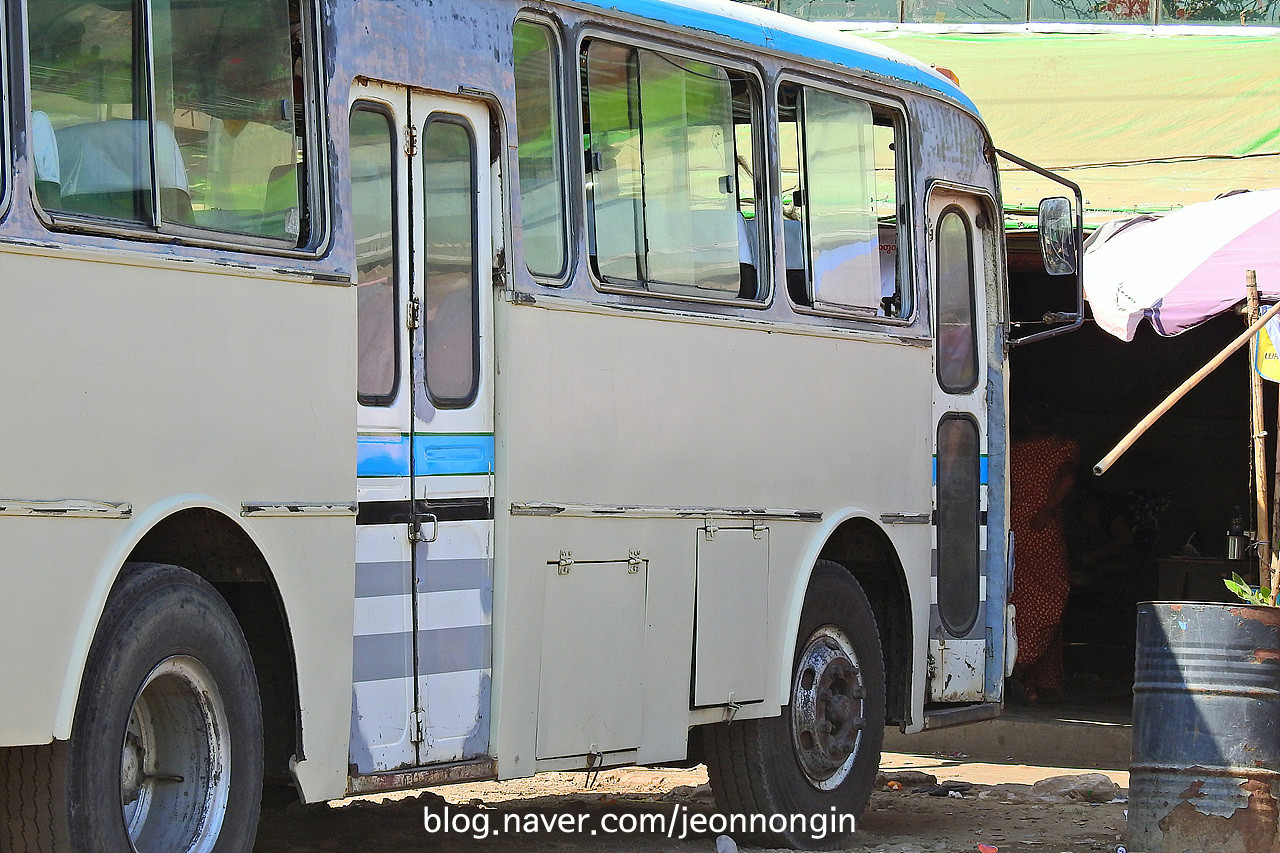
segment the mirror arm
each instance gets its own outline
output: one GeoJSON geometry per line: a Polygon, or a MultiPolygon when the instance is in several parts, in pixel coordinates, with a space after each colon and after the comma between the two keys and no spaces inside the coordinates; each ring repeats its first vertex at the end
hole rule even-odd
{"type": "Polygon", "coordinates": [[[1013,339],[1006,335],[1007,346],[1013,347],[1043,340],[1073,331],[1081,327],[1084,321],[1083,269],[1084,257],[1083,211],[1084,207],[1083,195],[1079,185],[1037,165],[996,147],[995,153],[1015,164],[1042,176],[1071,190],[1076,200],[1075,250],[1076,266],[1075,276],[1076,310],[1073,314],[1053,312],[1044,315],[1045,322],[1066,322],[1064,326],[1035,333],[1026,337],[1013,339]]]}

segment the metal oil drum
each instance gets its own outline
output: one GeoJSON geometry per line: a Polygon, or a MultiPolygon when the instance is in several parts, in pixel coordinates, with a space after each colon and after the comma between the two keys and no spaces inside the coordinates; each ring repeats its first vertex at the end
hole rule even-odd
{"type": "Polygon", "coordinates": [[[1217,853],[1280,853],[1277,801],[1280,796],[1280,608],[1235,604],[1145,602],[1138,605],[1133,717],[1133,743],[1128,810],[1128,850],[1161,853],[1213,851],[1217,853]]]}

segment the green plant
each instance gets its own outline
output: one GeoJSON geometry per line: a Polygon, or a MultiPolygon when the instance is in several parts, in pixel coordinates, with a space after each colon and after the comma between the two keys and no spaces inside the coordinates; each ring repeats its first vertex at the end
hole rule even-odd
{"type": "Polygon", "coordinates": [[[1266,587],[1255,589],[1244,581],[1239,574],[1233,572],[1231,579],[1224,579],[1225,586],[1243,602],[1256,605],[1270,605],[1270,592],[1266,587]]]}

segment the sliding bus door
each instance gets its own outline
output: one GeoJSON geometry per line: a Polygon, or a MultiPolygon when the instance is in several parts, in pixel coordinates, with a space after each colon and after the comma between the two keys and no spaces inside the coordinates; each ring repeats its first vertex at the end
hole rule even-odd
{"type": "Polygon", "coordinates": [[[492,261],[488,110],[481,104],[426,95],[399,87],[369,83],[358,88],[351,114],[351,211],[356,240],[360,376],[357,550],[351,761],[362,774],[485,756],[488,750],[491,674],[493,426],[490,281],[492,261]]]}

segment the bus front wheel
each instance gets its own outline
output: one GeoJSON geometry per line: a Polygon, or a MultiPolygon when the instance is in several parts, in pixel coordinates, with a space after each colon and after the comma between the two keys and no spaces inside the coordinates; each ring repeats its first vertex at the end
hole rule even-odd
{"type": "Polygon", "coordinates": [[[779,717],[708,726],[703,732],[708,768],[718,808],[751,830],[745,835],[765,846],[787,846],[799,849],[830,849],[839,846],[853,834],[852,819],[862,816],[873,786],[883,740],[885,708],[883,658],[874,614],[858,582],[840,565],[824,560],[817,562],[805,597],[797,638],[788,703],[779,717]]]}
{"type": "Polygon", "coordinates": [[[260,804],[263,759],[261,709],[251,654],[233,612],[212,585],[183,568],[158,564],[133,564],[127,568],[108,600],[87,661],[70,741],[12,751],[0,764],[0,788],[11,815],[25,816],[10,840],[15,850],[43,853],[86,851],[105,853],[247,853],[252,849],[260,804]]]}

